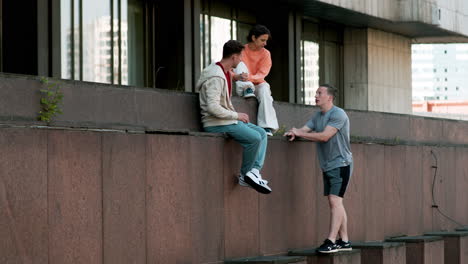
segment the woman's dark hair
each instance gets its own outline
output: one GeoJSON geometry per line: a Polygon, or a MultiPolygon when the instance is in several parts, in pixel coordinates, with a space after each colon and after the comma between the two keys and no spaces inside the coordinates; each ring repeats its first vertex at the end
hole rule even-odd
{"type": "Polygon", "coordinates": [[[268,38],[271,39],[271,34],[268,28],[262,25],[258,25],[258,24],[251,28],[251,29],[247,37],[247,42],[252,42],[252,36],[254,36],[257,38],[262,35],[266,34],[270,37],[268,38]]]}
{"type": "Polygon", "coordinates": [[[244,48],[244,45],[240,42],[236,40],[230,40],[226,42],[223,47],[223,58],[227,58],[234,54],[240,54],[244,48]]]}

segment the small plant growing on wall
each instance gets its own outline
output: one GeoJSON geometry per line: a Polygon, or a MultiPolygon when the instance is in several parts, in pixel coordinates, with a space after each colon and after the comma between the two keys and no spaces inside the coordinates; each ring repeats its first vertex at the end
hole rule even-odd
{"type": "Polygon", "coordinates": [[[50,82],[46,77],[41,77],[40,82],[45,88],[40,90],[41,96],[40,101],[41,111],[39,111],[38,119],[45,122],[50,123],[57,115],[62,114],[61,106],[63,98],[63,94],[60,89],[59,82],[50,82]]]}
{"type": "Polygon", "coordinates": [[[284,125],[280,125],[280,126],[276,132],[275,130],[274,136],[283,136],[287,131],[286,132],[286,127],[284,125]]]}

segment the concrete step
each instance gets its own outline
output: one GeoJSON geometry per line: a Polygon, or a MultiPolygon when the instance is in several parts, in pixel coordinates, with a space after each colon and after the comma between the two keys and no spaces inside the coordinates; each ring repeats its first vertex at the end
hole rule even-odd
{"type": "Polygon", "coordinates": [[[466,231],[447,232],[445,231],[431,232],[425,233],[425,235],[432,236],[439,236],[443,237],[444,241],[444,259],[446,264],[450,263],[451,264],[468,264],[468,230],[466,231]]]}
{"type": "Polygon", "coordinates": [[[444,241],[442,237],[438,236],[404,236],[402,237],[398,237],[386,239],[386,242],[402,242],[406,243],[406,264],[431,264],[435,263],[440,264],[444,264],[444,241]]]}
{"type": "Polygon", "coordinates": [[[361,264],[406,264],[406,244],[402,242],[394,242],[376,241],[374,242],[352,242],[352,248],[361,250],[361,264]]]}
{"type": "Polygon", "coordinates": [[[315,248],[311,249],[298,249],[289,251],[287,255],[296,256],[303,256],[307,257],[307,264],[361,264],[361,251],[358,249],[354,249],[351,251],[345,251],[334,253],[329,254],[325,254],[317,253],[315,248]]]}
{"type": "Polygon", "coordinates": [[[246,263],[253,264],[285,264],[290,263],[303,264],[307,264],[306,259],[305,257],[297,256],[258,256],[256,257],[240,258],[225,260],[224,263],[229,264],[242,264],[246,263]]]}

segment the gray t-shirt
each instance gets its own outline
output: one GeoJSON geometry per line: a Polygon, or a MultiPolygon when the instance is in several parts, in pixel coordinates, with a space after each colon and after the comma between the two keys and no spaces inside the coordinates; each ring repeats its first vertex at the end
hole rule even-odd
{"type": "Polygon", "coordinates": [[[317,142],[317,148],[318,156],[321,168],[325,172],[340,167],[351,165],[353,160],[350,148],[349,118],[343,109],[333,106],[330,110],[325,113],[319,111],[313,115],[313,116],[305,125],[316,132],[323,132],[326,126],[330,126],[338,129],[337,133],[326,142],[317,142]]]}

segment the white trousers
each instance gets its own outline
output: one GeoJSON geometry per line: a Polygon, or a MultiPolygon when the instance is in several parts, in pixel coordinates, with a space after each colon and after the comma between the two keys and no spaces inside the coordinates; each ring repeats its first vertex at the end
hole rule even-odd
{"type": "Polygon", "coordinates": [[[255,86],[255,94],[259,103],[257,118],[257,122],[258,126],[265,128],[269,128],[275,131],[279,128],[277,119],[276,112],[273,106],[273,97],[271,96],[271,92],[270,85],[266,82],[256,85],[255,86]]]}

